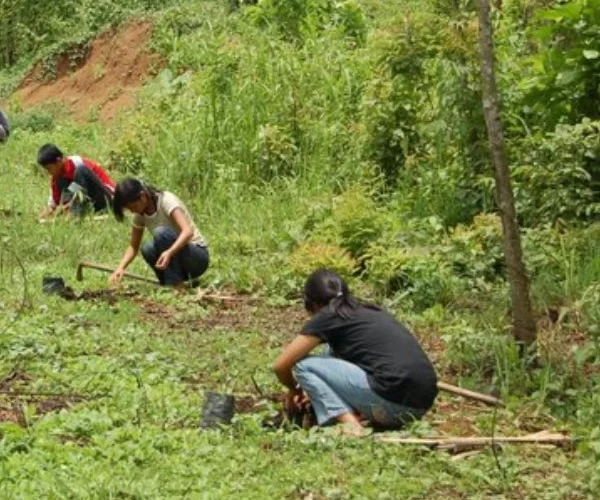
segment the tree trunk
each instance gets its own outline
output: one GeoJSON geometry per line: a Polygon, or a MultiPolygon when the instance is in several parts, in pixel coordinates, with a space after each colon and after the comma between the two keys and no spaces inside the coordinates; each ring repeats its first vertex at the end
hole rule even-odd
{"type": "Polygon", "coordinates": [[[495,173],[496,196],[501,215],[504,238],[504,254],[507,267],[510,287],[513,319],[513,333],[517,342],[527,346],[536,341],[536,328],[532,313],[528,280],[522,254],[521,242],[511,182],[508,156],[506,151],[500,115],[494,68],[494,59],[493,36],[490,18],[489,0],[479,0],[479,38],[483,93],[483,108],[495,173]]]}

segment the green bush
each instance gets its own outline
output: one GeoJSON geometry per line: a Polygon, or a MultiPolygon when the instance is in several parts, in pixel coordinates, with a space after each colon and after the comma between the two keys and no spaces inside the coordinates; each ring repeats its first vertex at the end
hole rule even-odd
{"type": "Polygon", "coordinates": [[[301,42],[322,31],[329,30],[336,30],[356,44],[363,44],[366,38],[366,23],[364,14],[359,4],[354,0],[337,1],[329,0],[262,0],[255,5],[247,8],[244,12],[247,19],[260,26],[275,25],[286,40],[301,42]]]}
{"type": "Polygon", "coordinates": [[[442,337],[445,343],[447,361],[452,371],[463,377],[474,376],[484,376],[489,380],[495,375],[500,378],[515,369],[514,363],[518,363],[518,354],[510,337],[490,331],[479,330],[477,326],[467,324],[463,321],[445,328],[442,337]]]}
{"type": "Polygon", "coordinates": [[[335,270],[345,279],[350,281],[355,273],[357,268],[357,262],[343,249],[331,244],[314,241],[307,241],[299,246],[290,256],[289,262],[291,269],[301,283],[314,271],[320,268],[327,268],[335,270]]]}
{"type": "Polygon", "coordinates": [[[109,161],[108,166],[110,170],[130,173],[135,175],[139,175],[148,171],[148,162],[144,154],[143,148],[140,143],[129,140],[120,140],[116,149],[110,151],[109,156],[109,161]]]}
{"type": "Polygon", "coordinates": [[[590,219],[600,214],[600,121],[585,120],[580,124],[559,126],[554,132],[543,137],[537,135],[523,140],[518,149],[519,153],[516,165],[513,169],[517,210],[525,226],[535,226],[547,223],[553,223],[559,219],[566,221],[578,219],[590,219]]]}
{"type": "Polygon", "coordinates": [[[599,235],[600,229],[597,223],[584,230],[572,228],[538,228],[525,231],[523,240],[525,253],[533,280],[533,290],[537,298],[546,305],[570,305],[581,299],[594,284],[600,281],[600,240],[599,235]]]}
{"type": "Polygon", "coordinates": [[[475,217],[471,225],[459,225],[450,231],[447,239],[440,248],[441,252],[452,266],[455,273],[461,277],[466,279],[475,286],[479,285],[485,282],[492,282],[503,278],[504,263],[502,243],[503,239],[501,221],[497,215],[484,213],[475,217]]]}
{"type": "Polygon", "coordinates": [[[370,245],[379,238],[386,223],[386,215],[383,209],[378,207],[368,191],[363,187],[355,186],[348,189],[334,200],[331,217],[326,219],[317,226],[314,231],[315,236],[323,241],[329,241],[340,246],[349,252],[355,259],[360,260],[364,258],[370,245]]]}
{"type": "Polygon", "coordinates": [[[293,173],[298,151],[290,132],[277,125],[266,124],[260,127],[253,150],[256,156],[257,170],[260,174],[261,180],[268,181],[274,178],[289,175],[293,173]]]}
{"type": "Polygon", "coordinates": [[[573,0],[568,2],[559,2],[537,12],[535,22],[531,31],[531,40],[539,46],[540,51],[533,56],[530,65],[534,70],[533,76],[524,82],[528,90],[525,102],[529,116],[535,116],[536,124],[543,130],[552,131],[558,123],[577,123],[585,117],[600,119],[600,32],[597,27],[600,23],[600,0],[573,0]]]}
{"type": "Polygon", "coordinates": [[[11,118],[13,131],[18,130],[27,130],[31,132],[41,132],[53,130],[56,124],[57,114],[60,116],[61,112],[54,106],[44,106],[25,112],[18,112],[11,115],[11,118]]]}
{"type": "Polygon", "coordinates": [[[422,311],[438,304],[445,305],[452,303],[460,286],[459,280],[453,275],[450,265],[438,255],[430,254],[425,248],[395,248],[383,247],[376,244],[370,248],[366,268],[366,275],[369,282],[373,284],[377,293],[386,296],[395,296],[395,300],[401,300],[403,308],[418,311],[422,311]]]}
{"type": "Polygon", "coordinates": [[[134,14],[168,6],[169,1],[145,0],[132,0],[126,4],[113,0],[56,0],[52,2],[37,3],[26,0],[8,0],[0,3],[0,69],[12,66],[22,58],[29,57],[43,50],[46,51],[64,44],[66,39],[73,40],[89,40],[104,27],[122,22],[134,14]]]}

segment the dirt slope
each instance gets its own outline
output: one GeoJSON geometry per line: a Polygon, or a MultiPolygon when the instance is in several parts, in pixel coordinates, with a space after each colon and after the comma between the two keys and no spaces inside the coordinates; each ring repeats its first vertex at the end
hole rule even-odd
{"type": "Polygon", "coordinates": [[[102,34],[93,42],[86,58],[74,71],[68,55],[60,56],[56,64],[56,80],[44,82],[42,64],[38,63],[22,83],[17,92],[17,96],[25,109],[48,102],[59,102],[71,109],[76,120],[86,120],[96,109],[99,113],[99,118],[105,121],[114,118],[118,112],[133,104],[136,90],[141,86],[148,75],[157,73],[161,65],[158,57],[149,53],[146,47],[152,28],[150,23],[134,21],[117,31],[110,30],[102,34]]]}

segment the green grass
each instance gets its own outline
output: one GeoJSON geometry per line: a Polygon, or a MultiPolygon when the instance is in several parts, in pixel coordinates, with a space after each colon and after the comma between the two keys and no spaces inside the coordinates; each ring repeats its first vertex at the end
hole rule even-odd
{"type": "MultiPolygon", "coordinates": [[[[589,498],[592,467],[586,452],[516,448],[503,450],[499,459],[507,478],[499,472],[490,450],[457,463],[444,453],[339,437],[330,430],[275,432],[259,427],[264,415],[240,415],[232,427],[217,432],[198,429],[205,390],[211,389],[245,394],[253,392],[252,375],[267,393],[279,389],[269,368],[281,345],[295,332],[282,322],[281,332],[249,326],[231,330],[227,322],[203,328],[204,320],[216,312],[217,305],[199,305],[191,296],[177,297],[166,291],[137,285],[133,286],[160,314],[155,316],[136,298],[126,298],[113,305],[103,302],[70,302],[41,294],[41,279],[46,274],[63,276],[76,290],[105,288],[107,276],[87,269],[84,283],[74,281],[75,264],[82,258],[115,263],[127,241],[127,228],[111,220],[74,222],[61,220],[39,225],[34,213],[47,196],[47,178],[33,174],[24,157],[22,167],[5,169],[0,177],[6,206],[22,211],[22,215],[6,219],[2,230],[7,246],[19,255],[26,267],[29,304],[0,336],[0,364],[3,378],[14,372],[26,374],[31,378],[11,389],[100,396],[49,414],[36,414],[34,404],[22,407],[27,425],[0,423],[1,491],[5,498],[324,498],[589,498]]],[[[540,394],[508,396],[509,407],[499,412],[496,433],[520,434],[543,428],[564,428],[586,438],[589,428],[569,424],[569,417],[555,420],[540,394]]],[[[423,341],[459,339],[469,332],[478,342],[477,330],[493,317],[446,313],[441,316],[430,313],[409,315],[423,341]]],[[[485,409],[444,410],[452,400],[443,394],[441,406],[418,433],[435,433],[438,423],[449,420],[448,433],[460,432],[460,421],[472,419],[476,434],[489,434],[493,413],[485,409]]],[[[244,224],[250,235],[265,234],[252,225],[267,204],[278,206],[282,193],[257,195],[253,211],[247,205],[226,215],[224,210],[212,214],[242,232],[244,224]]],[[[226,254],[237,262],[221,264],[231,270],[260,265],[269,255],[259,256],[256,264],[243,263],[257,257],[226,254]]],[[[458,353],[445,360],[443,351],[435,351],[445,369],[462,366],[458,353]]],[[[475,388],[483,387],[477,372],[466,371],[462,382],[475,388]]],[[[219,249],[230,236],[216,231],[211,235],[214,247],[219,249]]],[[[16,139],[8,152],[27,150],[28,142],[16,139]]],[[[16,308],[21,295],[16,287],[8,297],[16,308]]],[[[465,358],[466,363],[475,363],[476,350],[465,358]]],[[[245,313],[263,315],[265,306],[245,313]]],[[[207,283],[221,271],[209,270],[207,283]]],[[[267,287],[260,294],[275,299],[267,287]]],[[[4,314],[3,325],[13,318],[12,314],[4,314]]],[[[135,271],[148,272],[138,261],[135,271]]]]}
{"type": "MultiPolygon", "coordinates": [[[[489,450],[468,460],[455,462],[446,454],[340,437],[328,430],[277,432],[260,428],[260,415],[241,415],[230,428],[219,431],[203,431],[198,428],[205,388],[242,393],[252,392],[251,375],[268,392],[277,387],[268,369],[278,349],[291,333],[267,334],[252,329],[231,331],[218,326],[206,330],[192,326],[214,311],[194,303],[191,297],[175,299],[172,294],[137,288],[157,308],[172,313],[164,318],[143,313],[133,299],[110,305],[104,302],[70,302],[40,294],[39,272],[32,272],[31,306],[0,336],[2,376],[15,372],[28,374],[30,380],[11,389],[101,396],[46,415],[37,415],[31,405],[23,408],[28,423],[24,428],[12,423],[0,423],[2,476],[0,490],[5,498],[165,498],[309,498],[443,498],[491,498],[585,498],[589,469],[573,452],[511,448],[499,455],[506,479],[499,473],[489,450]],[[201,379],[201,387],[189,382],[201,379]]],[[[521,398],[499,413],[497,432],[519,432],[511,421],[526,408],[521,398]]],[[[491,411],[481,409],[476,424],[481,433],[490,428],[491,411]]],[[[88,276],[84,287],[101,286],[99,279],[88,276]]]]}
{"type": "MultiPolygon", "coordinates": [[[[390,78],[388,64],[417,64],[421,53],[408,44],[399,55],[392,46],[406,2],[364,2],[369,32],[365,46],[356,47],[333,29],[293,43],[283,38],[275,26],[260,29],[242,15],[227,16],[224,3],[191,0],[157,13],[152,46],[165,57],[169,69],[142,89],[137,107],[110,124],[71,124],[68,114],[54,106],[23,110],[11,102],[15,131],[0,154],[0,387],[18,391],[84,395],[80,398],[17,398],[0,393],[0,498],[122,498],[459,499],[593,499],[599,484],[599,268],[598,225],[590,221],[567,221],[562,227],[529,227],[524,238],[540,335],[540,367],[526,371],[509,336],[510,310],[502,266],[498,219],[489,213],[457,229],[448,227],[448,220],[463,220],[472,197],[485,196],[487,187],[466,185],[474,180],[452,142],[466,123],[454,123],[452,103],[438,111],[435,102],[456,102],[454,80],[425,89],[412,105],[421,144],[406,164],[398,190],[383,190],[370,147],[393,123],[396,101],[406,89],[390,78]],[[490,449],[458,461],[443,452],[344,438],[333,429],[275,430],[260,427],[274,403],[258,414],[238,414],[232,426],[218,431],[199,430],[204,397],[209,390],[254,394],[253,378],[267,394],[281,390],[269,368],[283,344],[297,332],[304,316],[298,298],[304,270],[321,263],[323,247],[335,255],[354,252],[347,260],[357,266],[351,283],[362,295],[380,300],[414,330],[434,360],[442,379],[481,391],[496,386],[508,405],[497,412],[442,394],[426,420],[407,431],[410,435],[453,434],[524,434],[545,429],[564,430],[581,440],[573,450],[507,447],[495,458],[490,449]],[[210,245],[212,262],[202,285],[253,293],[259,301],[228,308],[136,284],[114,304],[105,300],[68,302],[41,292],[43,276],[61,276],[77,291],[106,289],[108,275],[86,269],[83,283],[75,282],[76,263],[84,259],[116,266],[128,241],[129,225],[108,219],[38,223],[37,214],[48,198],[48,178],[34,163],[39,145],[53,141],[67,152],[100,160],[116,178],[133,173],[183,197],[210,245]],[[550,320],[553,310],[559,310],[560,321],[550,320]]],[[[26,63],[0,75],[0,92],[7,92],[26,63]]],[[[149,269],[138,259],[130,270],[151,277],[149,269]]],[[[416,34],[428,27],[426,14],[414,27],[416,34]]],[[[447,64],[435,55],[426,71],[447,64]]]]}

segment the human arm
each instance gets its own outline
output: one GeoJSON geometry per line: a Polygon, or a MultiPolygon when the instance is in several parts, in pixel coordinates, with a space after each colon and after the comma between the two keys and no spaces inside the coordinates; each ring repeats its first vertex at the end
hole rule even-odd
{"type": "Polygon", "coordinates": [[[109,278],[109,282],[116,285],[122,278],[125,270],[138,254],[143,235],[144,228],[133,226],[131,231],[129,247],[125,251],[119,265],[109,278]]]}
{"type": "Polygon", "coordinates": [[[301,334],[296,336],[283,350],[273,364],[273,370],[281,383],[289,389],[294,390],[297,385],[292,373],[292,369],[296,363],[305,357],[322,342],[318,336],[301,334]]]}
{"type": "Polygon", "coordinates": [[[273,370],[281,383],[289,389],[287,400],[288,408],[293,405],[299,406],[302,398],[302,394],[293,375],[292,370],[295,364],[306,356],[323,341],[319,338],[312,335],[306,335],[302,334],[297,336],[291,343],[286,346],[273,364],[273,370]]]}
{"type": "Polygon", "coordinates": [[[163,270],[168,267],[174,255],[175,255],[187,245],[193,236],[193,229],[186,218],[182,209],[176,206],[170,214],[169,217],[180,230],[177,238],[170,248],[162,253],[156,263],[156,268],[163,270]]]}
{"type": "Polygon", "coordinates": [[[48,206],[43,209],[42,210],[39,215],[39,219],[43,221],[44,220],[52,217],[56,217],[62,215],[69,216],[70,212],[70,203],[64,203],[66,204],[59,205],[55,207],[48,206]]]}
{"type": "Polygon", "coordinates": [[[51,186],[47,204],[41,211],[38,217],[42,220],[47,218],[51,216],[59,215],[61,212],[60,198],[61,198],[60,192],[57,186],[52,182],[51,186]]]}

